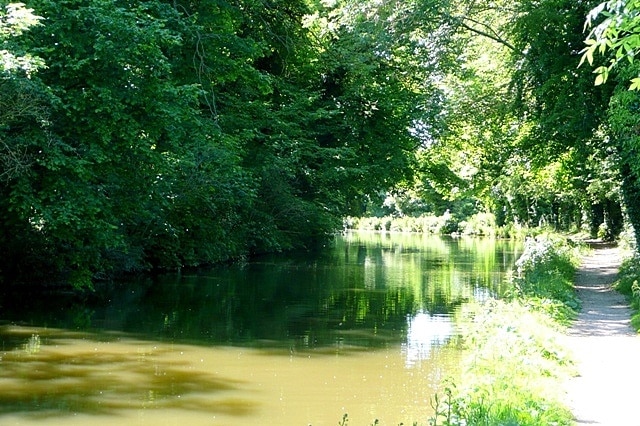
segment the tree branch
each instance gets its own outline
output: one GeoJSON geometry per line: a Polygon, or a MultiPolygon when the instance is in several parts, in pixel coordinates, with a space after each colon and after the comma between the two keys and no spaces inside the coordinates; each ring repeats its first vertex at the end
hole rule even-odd
{"type": "Polygon", "coordinates": [[[502,37],[488,25],[470,18],[466,17],[458,17],[450,16],[450,19],[462,27],[473,33],[477,34],[481,36],[486,37],[499,43],[515,52],[518,50],[513,45],[502,37]],[[486,28],[486,30],[482,30],[471,25],[464,21],[469,21],[476,25],[481,26],[486,28]]]}

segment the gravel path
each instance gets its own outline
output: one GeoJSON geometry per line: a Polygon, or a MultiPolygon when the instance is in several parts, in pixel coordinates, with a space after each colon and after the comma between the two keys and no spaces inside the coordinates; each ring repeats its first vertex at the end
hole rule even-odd
{"type": "Polygon", "coordinates": [[[567,343],[577,363],[578,376],[570,380],[567,386],[568,403],[574,413],[576,425],[640,426],[640,413],[638,406],[637,388],[640,383],[640,339],[630,325],[631,312],[624,297],[610,288],[615,279],[621,262],[622,253],[618,248],[609,246],[596,246],[595,250],[584,259],[581,267],[576,274],[575,283],[578,295],[582,302],[582,309],[576,322],[568,332],[567,343]]]}

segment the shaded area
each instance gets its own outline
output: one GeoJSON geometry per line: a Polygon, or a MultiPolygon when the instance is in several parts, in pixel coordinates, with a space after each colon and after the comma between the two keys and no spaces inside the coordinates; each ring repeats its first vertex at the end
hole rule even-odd
{"type": "Polygon", "coordinates": [[[3,353],[0,362],[0,415],[19,412],[26,413],[33,417],[50,417],[54,411],[57,415],[71,415],[75,413],[98,414],[115,414],[124,410],[175,408],[205,412],[244,415],[257,408],[250,401],[233,397],[233,392],[242,388],[243,382],[210,374],[194,368],[189,361],[178,362],[167,348],[159,349],[140,342],[132,341],[111,344],[92,340],[87,336],[55,330],[41,330],[41,334],[33,334],[27,338],[30,329],[5,326],[0,328],[0,339],[7,341],[23,340],[22,348],[3,353]],[[86,347],[94,343],[96,348],[82,351],[66,349],[72,338],[87,340],[86,347]]]}
{"type": "Polygon", "coordinates": [[[105,285],[95,294],[78,298],[72,294],[51,294],[46,297],[21,291],[14,295],[6,294],[0,299],[3,320],[21,324],[96,332],[109,331],[123,332],[145,339],[205,345],[218,344],[280,349],[314,350],[339,344],[348,347],[371,348],[399,344],[405,340],[410,319],[420,314],[448,317],[463,303],[471,299],[493,297],[502,293],[505,274],[516,258],[518,245],[490,240],[458,240],[419,236],[365,235],[338,237],[334,246],[318,253],[265,257],[244,265],[234,265],[180,275],[168,275],[121,284],[105,285]]]}

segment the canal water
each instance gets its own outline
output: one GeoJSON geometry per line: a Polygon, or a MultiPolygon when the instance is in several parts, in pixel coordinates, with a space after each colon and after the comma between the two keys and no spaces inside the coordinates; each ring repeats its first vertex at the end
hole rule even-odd
{"type": "Polygon", "coordinates": [[[432,412],[429,400],[442,389],[442,379],[457,374],[458,353],[453,343],[456,333],[455,312],[464,302],[500,296],[505,288],[504,278],[521,252],[520,243],[488,239],[445,238],[407,234],[354,233],[339,237],[319,252],[265,257],[240,265],[225,266],[210,270],[149,278],[105,287],[81,300],[74,296],[61,294],[0,295],[0,425],[318,425],[335,425],[347,414],[351,425],[369,425],[378,420],[380,425],[427,424],[432,412]]]}

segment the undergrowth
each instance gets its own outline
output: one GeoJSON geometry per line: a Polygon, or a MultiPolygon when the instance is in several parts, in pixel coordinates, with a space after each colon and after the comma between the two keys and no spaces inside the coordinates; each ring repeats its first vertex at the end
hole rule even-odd
{"type": "Polygon", "coordinates": [[[495,216],[490,213],[478,213],[466,218],[460,218],[446,212],[441,216],[426,214],[416,217],[408,216],[396,217],[392,216],[376,217],[347,217],[343,223],[344,230],[421,233],[439,235],[447,235],[452,234],[482,236],[490,236],[502,238],[523,239],[528,235],[539,232],[538,230],[513,224],[502,226],[497,226],[495,216]]]}
{"type": "Polygon", "coordinates": [[[580,248],[561,237],[550,234],[526,241],[524,252],[515,264],[515,270],[511,279],[511,288],[507,295],[507,300],[517,300],[536,311],[543,312],[562,325],[568,325],[575,317],[580,308],[580,301],[575,292],[573,284],[574,274],[580,260],[580,248]]]}

